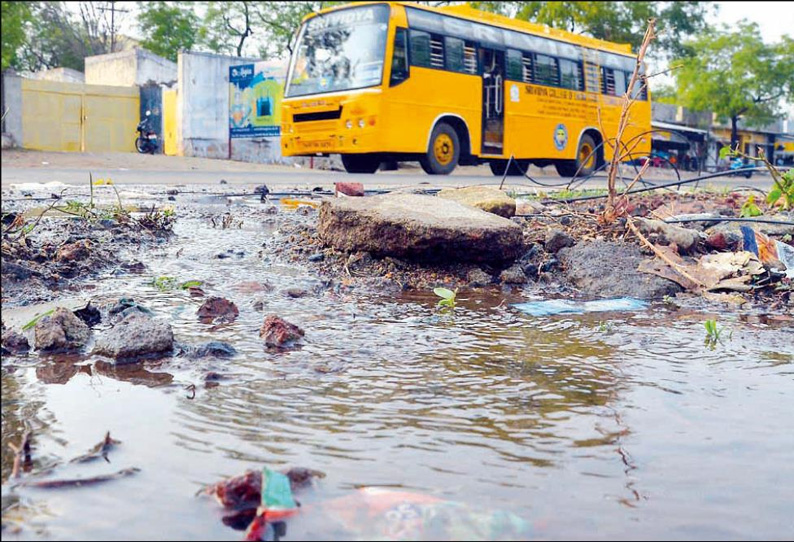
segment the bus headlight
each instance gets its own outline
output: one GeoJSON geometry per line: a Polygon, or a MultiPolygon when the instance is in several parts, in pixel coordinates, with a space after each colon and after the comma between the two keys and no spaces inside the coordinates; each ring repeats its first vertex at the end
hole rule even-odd
{"type": "Polygon", "coordinates": [[[359,119],[358,123],[358,127],[360,128],[364,128],[365,124],[365,123],[364,119],[359,119]]]}
{"type": "Polygon", "coordinates": [[[347,129],[351,129],[353,125],[352,120],[347,120],[347,121],[345,125],[347,129]]]}

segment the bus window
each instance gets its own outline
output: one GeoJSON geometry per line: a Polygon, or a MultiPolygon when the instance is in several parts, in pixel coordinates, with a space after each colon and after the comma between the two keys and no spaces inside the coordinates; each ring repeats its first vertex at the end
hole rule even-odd
{"type": "Polygon", "coordinates": [[[581,68],[578,63],[570,60],[561,59],[559,62],[561,83],[561,87],[576,90],[582,90],[582,83],[581,68]]]}
{"type": "Polygon", "coordinates": [[[529,53],[525,53],[522,58],[523,72],[522,71],[523,78],[523,82],[528,83],[532,83],[533,81],[532,55],[529,53]]]}
{"type": "Polygon", "coordinates": [[[302,26],[293,56],[285,96],[290,97],[363,88],[381,84],[382,80],[389,14],[389,8],[385,5],[371,5],[342,10],[315,16],[302,26]]]}
{"type": "Polygon", "coordinates": [[[523,72],[522,53],[515,50],[507,50],[506,56],[507,70],[506,76],[508,80],[520,81],[524,81],[523,72]]]}
{"type": "Polygon", "coordinates": [[[549,56],[537,54],[535,56],[535,82],[542,85],[559,86],[557,59],[549,56]]]}
{"type": "Polygon", "coordinates": [[[464,70],[466,73],[475,74],[477,73],[477,66],[476,47],[471,43],[466,43],[464,47],[464,70]]]}
{"type": "Polygon", "coordinates": [[[617,96],[621,96],[626,93],[627,87],[627,77],[625,72],[618,70],[614,70],[614,94],[617,96]]]}
{"type": "Polygon", "coordinates": [[[638,100],[643,101],[647,100],[647,87],[643,83],[642,77],[638,77],[637,81],[635,83],[634,90],[631,98],[638,100]]]}
{"type": "Polygon", "coordinates": [[[406,29],[397,27],[394,42],[394,49],[392,61],[392,66],[390,82],[390,86],[395,86],[409,77],[407,57],[406,29]]]}
{"type": "Polygon", "coordinates": [[[615,70],[608,68],[602,68],[602,94],[613,95],[617,95],[615,89],[615,70]]]}
{"type": "Polygon", "coordinates": [[[423,67],[431,67],[430,54],[430,34],[422,31],[410,30],[410,59],[412,65],[423,67]]]}
{"type": "Polygon", "coordinates": [[[461,72],[465,71],[464,56],[464,41],[458,38],[446,37],[444,38],[445,58],[446,69],[457,72],[461,72]]]}

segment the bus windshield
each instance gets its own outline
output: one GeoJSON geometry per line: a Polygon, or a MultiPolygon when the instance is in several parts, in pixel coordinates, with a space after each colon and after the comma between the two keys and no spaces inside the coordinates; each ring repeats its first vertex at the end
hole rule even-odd
{"type": "Polygon", "coordinates": [[[292,62],[286,96],[290,97],[329,92],[355,89],[378,85],[382,80],[389,12],[388,5],[370,5],[332,12],[312,18],[301,28],[292,62]]]}

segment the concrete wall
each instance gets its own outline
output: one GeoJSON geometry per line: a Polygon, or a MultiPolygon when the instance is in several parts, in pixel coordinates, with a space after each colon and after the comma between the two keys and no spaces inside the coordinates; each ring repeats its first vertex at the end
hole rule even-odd
{"type": "Polygon", "coordinates": [[[84,73],[68,68],[56,68],[32,73],[30,76],[31,79],[52,81],[60,82],[81,83],[85,83],[85,77],[84,73]]]}
{"type": "Polygon", "coordinates": [[[85,83],[90,84],[120,86],[141,86],[151,81],[158,83],[171,83],[177,79],[177,64],[143,49],[135,48],[130,50],[109,54],[92,56],[85,59],[85,83]]]}
{"type": "MultiPolygon", "coordinates": [[[[230,157],[229,136],[229,67],[233,65],[258,62],[257,59],[224,56],[206,53],[186,53],[179,53],[178,63],[177,132],[177,144],[180,155],[225,159],[230,157]]],[[[241,156],[250,157],[256,148],[238,144],[236,140],[234,144],[241,156]]]]}
{"type": "Polygon", "coordinates": [[[10,146],[14,146],[18,147],[22,145],[23,139],[22,106],[22,78],[16,74],[6,73],[3,76],[3,113],[5,113],[5,117],[3,121],[3,147],[10,146]]]}

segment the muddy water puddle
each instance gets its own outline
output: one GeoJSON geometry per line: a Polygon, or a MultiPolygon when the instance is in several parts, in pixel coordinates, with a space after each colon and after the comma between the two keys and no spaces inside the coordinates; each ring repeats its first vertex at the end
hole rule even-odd
{"type": "MultiPolygon", "coordinates": [[[[704,344],[703,315],[680,316],[658,304],[642,312],[530,317],[509,306],[528,299],[518,291],[461,291],[454,312],[439,312],[432,292],[387,293],[338,289],[299,265],[273,259],[263,247],[279,224],[246,220],[239,228],[213,229],[205,218],[178,219],[175,240],[143,254],[146,273],[102,276],[92,291],[74,293],[68,303],[131,297],[171,322],[178,344],[227,341],[238,351],[232,359],[179,357],[118,367],[90,355],[67,358],[11,357],[3,358],[3,539],[241,539],[242,533],[221,524],[222,511],[215,501],[194,495],[203,486],[251,468],[304,466],[327,474],[302,501],[309,504],[347,495],[362,487],[382,487],[422,493],[484,509],[509,511],[528,521],[532,538],[784,538],[793,532],[790,488],[794,483],[794,437],[790,427],[794,401],[794,335],[791,328],[722,316],[719,323],[732,332],[712,349],[704,344]],[[58,477],[87,477],[139,467],[136,475],[92,487],[44,489],[16,486],[8,480],[13,458],[6,442],[19,440],[25,422],[34,430],[34,470],[57,464],[58,477]],[[195,312],[201,302],[183,290],[161,291],[150,283],[157,275],[203,281],[206,293],[234,300],[241,314],[232,324],[199,324],[195,312]],[[272,311],[307,330],[303,344],[293,351],[266,351],[258,334],[264,315],[272,311]],[[104,462],[60,465],[90,448],[109,430],[121,443],[104,462]],[[306,291],[302,298],[284,295],[290,287],[306,291]]],[[[289,524],[285,539],[323,539],[343,537],[306,512],[289,524]]],[[[26,314],[4,309],[4,319],[22,321],[39,308],[25,307],[26,314]]]]}

